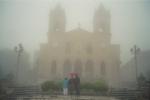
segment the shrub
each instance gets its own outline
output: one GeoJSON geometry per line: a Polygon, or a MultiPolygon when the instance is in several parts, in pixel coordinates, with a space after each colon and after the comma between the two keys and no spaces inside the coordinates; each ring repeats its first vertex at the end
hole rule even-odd
{"type": "Polygon", "coordinates": [[[108,86],[106,82],[103,80],[99,80],[93,83],[93,87],[95,92],[103,91],[104,92],[108,90],[108,86]]]}
{"type": "Polygon", "coordinates": [[[81,83],[80,88],[84,90],[89,90],[93,89],[93,87],[92,83],[81,83]]]}
{"type": "Polygon", "coordinates": [[[81,87],[80,85],[82,91],[83,90],[89,90],[87,91],[94,90],[96,92],[101,92],[99,91],[103,92],[107,91],[108,87],[107,83],[103,80],[98,80],[98,81],[91,83],[85,82],[87,83],[81,83],[81,87]]]}
{"type": "Polygon", "coordinates": [[[56,89],[57,90],[61,90],[63,86],[63,81],[57,81],[56,83],[55,81],[56,89]]]}
{"type": "Polygon", "coordinates": [[[50,81],[47,81],[43,83],[42,82],[41,87],[42,91],[47,92],[54,89],[55,87],[55,86],[54,82],[50,81]]]}
{"type": "Polygon", "coordinates": [[[48,92],[56,90],[54,91],[58,90],[61,90],[62,86],[62,82],[61,81],[57,82],[49,81],[47,81],[41,84],[41,88],[43,92],[48,92]]]}

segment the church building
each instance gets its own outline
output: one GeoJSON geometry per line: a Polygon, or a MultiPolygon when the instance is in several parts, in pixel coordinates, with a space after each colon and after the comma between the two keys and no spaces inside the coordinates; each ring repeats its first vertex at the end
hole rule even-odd
{"type": "Polygon", "coordinates": [[[67,22],[66,15],[65,11],[61,5],[56,6],[50,13],[49,20],[49,28],[47,36],[48,36],[48,40],[47,43],[44,43],[40,44],[39,59],[39,63],[38,80],[40,83],[48,80],[55,81],[64,79],[64,77],[67,77],[70,72],[77,72],[81,80],[81,82],[90,82],[95,81],[101,79],[105,80],[109,85],[110,86],[115,87],[117,86],[119,81],[120,59],[120,45],[111,43],[111,29],[110,25],[111,19],[110,11],[108,10],[101,4],[95,12],[93,18],[93,31],[91,32],[88,31],[80,27],[80,26],[70,31],[66,31],[66,26],[67,22]]]}

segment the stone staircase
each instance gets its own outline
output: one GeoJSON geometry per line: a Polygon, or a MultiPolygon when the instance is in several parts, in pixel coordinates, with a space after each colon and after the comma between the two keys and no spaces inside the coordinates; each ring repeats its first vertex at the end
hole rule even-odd
{"type": "Polygon", "coordinates": [[[137,99],[136,96],[137,98],[136,94],[137,90],[133,90],[121,89],[113,89],[111,93],[111,97],[112,96],[120,100],[137,100],[137,99]]]}
{"type": "Polygon", "coordinates": [[[21,96],[33,96],[41,94],[41,91],[39,86],[18,86],[16,87],[11,87],[13,90],[12,96],[16,96],[14,97],[21,96]]]}

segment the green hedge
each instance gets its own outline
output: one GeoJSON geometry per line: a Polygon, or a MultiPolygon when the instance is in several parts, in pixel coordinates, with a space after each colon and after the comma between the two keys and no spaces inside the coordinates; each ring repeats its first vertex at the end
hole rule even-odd
{"type": "Polygon", "coordinates": [[[92,91],[90,90],[97,92],[104,91],[104,92],[108,90],[108,86],[106,82],[102,80],[100,80],[90,83],[85,82],[87,83],[81,83],[80,87],[82,91],[83,90],[88,90],[92,91]]]}
{"type": "Polygon", "coordinates": [[[41,88],[43,92],[49,92],[53,90],[53,91],[56,90],[57,91],[61,89],[62,87],[62,82],[55,82],[51,81],[47,81],[41,84],[41,88]]]}
{"type": "Polygon", "coordinates": [[[94,91],[98,92],[99,91],[107,91],[108,90],[108,86],[106,82],[102,80],[100,80],[93,83],[93,85],[94,91]]]}
{"type": "MultiPolygon", "coordinates": [[[[93,91],[98,92],[103,91],[103,92],[107,91],[108,87],[107,83],[103,80],[99,80],[91,83],[87,82],[85,82],[80,84],[80,87],[81,91],[84,90],[89,91],[93,91]]],[[[62,85],[63,87],[62,81],[52,82],[54,81],[47,81],[43,83],[42,82],[41,87],[42,91],[46,92],[53,91],[59,91],[63,88],[62,85]]]]}

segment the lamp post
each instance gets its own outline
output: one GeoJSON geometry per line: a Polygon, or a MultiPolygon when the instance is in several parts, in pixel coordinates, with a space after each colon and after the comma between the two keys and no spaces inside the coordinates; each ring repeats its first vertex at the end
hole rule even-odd
{"type": "Polygon", "coordinates": [[[23,51],[24,50],[23,47],[21,43],[18,44],[18,45],[14,47],[14,49],[17,54],[17,59],[16,72],[16,83],[18,80],[18,76],[19,70],[20,60],[21,54],[23,51]]]}
{"type": "Polygon", "coordinates": [[[136,77],[136,81],[138,84],[138,68],[137,59],[137,55],[140,51],[140,47],[139,49],[135,44],[131,49],[131,52],[134,56],[135,69],[136,77]]]}

